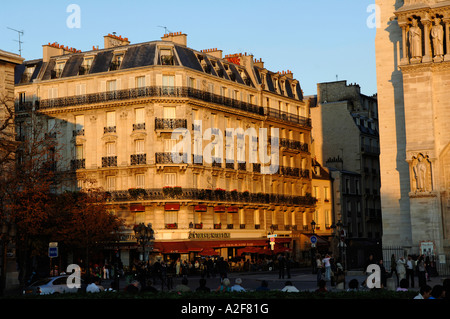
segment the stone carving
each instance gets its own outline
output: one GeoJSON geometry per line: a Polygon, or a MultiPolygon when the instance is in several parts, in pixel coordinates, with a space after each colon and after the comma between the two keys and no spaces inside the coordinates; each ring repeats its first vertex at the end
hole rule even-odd
{"type": "Polygon", "coordinates": [[[421,43],[422,41],[421,30],[418,24],[418,19],[414,18],[412,20],[412,25],[410,28],[409,32],[409,36],[410,50],[411,58],[418,58],[422,57],[422,52],[421,43]]]}
{"type": "Polygon", "coordinates": [[[415,192],[424,192],[432,190],[431,183],[431,166],[429,161],[427,157],[425,157],[420,153],[417,157],[413,157],[412,165],[412,169],[414,174],[415,184],[415,192]]]}
{"type": "Polygon", "coordinates": [[[444,33],[444,29],[441,23],[441,18],[437,17],[436,16],[434,25],[431,30],[431,34],[433,46],[434,56],[436,57],[440,57],[444,55],[443,49],[444,33]]]}

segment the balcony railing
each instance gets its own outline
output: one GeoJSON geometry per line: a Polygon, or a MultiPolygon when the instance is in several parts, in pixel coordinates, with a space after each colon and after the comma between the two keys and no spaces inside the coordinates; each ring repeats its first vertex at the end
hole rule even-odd
{"type": "MultiPolygon", "coordinates": [[[[168,152],[157,152],[159,153],[155,153],[155,160],[156,164],[179,164],[175,162],[174,161],[172,155],[174,153],[168,152]]],[[[180,164],[183,163],[187,163],[187,153],[182,153],[180,154],[179,154],[181,162],[180,164]]]]}
{"type": "MultiPolygon", "coordinates": [[[[306,206],[311,207],[315,205],[316,199],[309,194],[305,196],[295,196],[278,194],[262,193],[255,193],[232,191],[205,189],[182,189],[176,193],[172,193],[164,192],[163,188],[158,188],[154,189],[145,189],[144,195],[142,200],[159,200],[170,199],[185,200],[221,202],[238,203],[251,203],[274,204],[278,204],[298,206],[306,206]]],[[[132,200],[127,189],[123,191],[113,191],[109,192],[111,202],[112,201],[123,201],[132,200]]]]}
{"type": "Polygon", "coordinates": [[[85,169],[85,159],[73,159],[75,160],[71,160],[71,168],[72,170],[81,169],[85,169]]]}
{"type": "Polygon", "coordinates": [[[130,164],[133,165],[137,165],[146,164],[147,162],[146,158],[146,154],[133,154],[131,155],[130,156],[130,164]]]}
{"type": "Polygon", "coordinates": [[[104,134],[111,133],[116,133],[116,126],[111,126],[107,127],[104,127],[104,134]]]}
{"type": "Polygon", "coordinates": [[[305,117],[282,111],[272,108],[268,108],[267,112],[267,116],[282,120],[299,124],[303,126],[311,127],[311,119],[305,117]]]}
{"type": "Polygon", "coordinates": [[[307,143],[303,143],[299,141],[284,138],[280,138],[279,143],[280,146],[283,147],[290,149],[299,151],[308,152],[308,145],[307,143]]]}
{"type": "Polygon", "coordinates": [[[146,126],[145,123],[135,123],[137,124],[133,124],[133,131],[140,130],[145,130],[146,126]]]}
{"type": "Polygon", "coordinates": [[[109,156],[105,157],[102,157],[102,167],[110,167],[117,166],[117,156],[109,156]]]}
{"type": "Polygon", "coordinates": [[[158,130],[171,130],[179,128],[187,128],[187,120],[185,119],[173,119],[155,118],[155,129],[158,130]]]}

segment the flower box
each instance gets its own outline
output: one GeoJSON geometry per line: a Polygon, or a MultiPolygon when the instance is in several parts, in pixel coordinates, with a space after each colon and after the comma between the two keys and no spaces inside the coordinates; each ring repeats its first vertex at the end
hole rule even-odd
{"type": "Polygon", "coordinates": [[[172,223],[174,224],[166,224],[165,227],[167,229],[176,229],[178,228],[177,223],[172,223]]]}
{"type": "Polygon", "coordinates": [[[214,224],[214,229],[221,229],[221,223],[217,224],[214,224]]]}

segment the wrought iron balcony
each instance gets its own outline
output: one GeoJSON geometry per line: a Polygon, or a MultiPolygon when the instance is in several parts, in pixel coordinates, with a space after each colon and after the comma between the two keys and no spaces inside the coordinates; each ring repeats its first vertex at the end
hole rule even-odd
{"type": "Polygon", "coordinates": [[[155,118],[155,129],[158,130],[171,130],[179,128],[187,128],[187,120],[185,119],[173,119],[155,118]]]}
{"type": "Polygon", "coordinates": [[[71,161],[71,168],[72,170],[81,169],[85,169],[85,159],[74,159],[72,160],[71,161]]]}
{"type": "Polygon", "coordinates": [[[245,172],[246,168],[246,162],[239,163],[238,161],[238,170],[244,170],[245,172]]]}
{"type": "Polygon", "coordinates": [[[130,156],[130,164],[133,165],[138,165],[145,164],[147,163],[146,158],[146,154],[133,154],[131,155],[130,156]]]}
{"type": "Polygon", "coordinates": [[[289,149],[299,151],[308,152],[308,145],[307,143],[303,143],[299,141],[284,138],[280,138],[279,143],[280,146],[289,149]]]}
{"type": "Polygon", "coordinates": [[[112,167],[117,166],[117,156],[109,156],[105,157],[102,157],[102,167],[112,167]]]}
{"type": "Polygon", "coordinates": [[[253,172],[258,173],[262,172],[261,171],[261,164],[259,163],[254,163],[252,164],[253,168],[253,172]]]}
{"type": "Polygon", "coordinates": [[[133,124],[133,131],[140,130],[145,130],[146,126],[145,123],[135,123],[137,124],[133,124]]]}
{"type": "Polygon", "coordinates": [[[104,134],[111,133],[116,133],[116,126],[111,126],[107,127],[104,127],[104,134]]]}
{"type": "Polygon", "coordinates": [[[180,153],[179,156],[181,156],[181,162],[179,163],[175,163],[172,156],[173,153],[169,152],[157,152],[159,153],[155,153],[155,160],[156,164],[182,164],[187,163],[187,153],[180,153]]]}

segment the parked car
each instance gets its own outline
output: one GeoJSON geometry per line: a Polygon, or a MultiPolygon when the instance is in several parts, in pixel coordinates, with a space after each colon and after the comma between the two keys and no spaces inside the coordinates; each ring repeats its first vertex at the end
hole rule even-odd
{"type": "Polygon", "coordinates": [[[25,288],[24,287],[23,294],[26,295],[45,295],[59,293],[75,293],[82,290],[84,288],[85,290],[85,285],[83,280],[81,280],[81,288],[69,288],[68,283],[67,285],[69,276],[67,275],[60,275],[62,276],[49,277],[37,280],[33,283],[25,288]]]}

